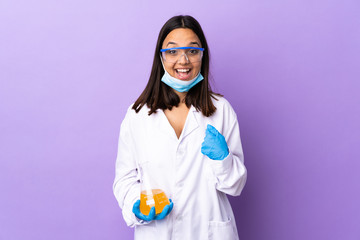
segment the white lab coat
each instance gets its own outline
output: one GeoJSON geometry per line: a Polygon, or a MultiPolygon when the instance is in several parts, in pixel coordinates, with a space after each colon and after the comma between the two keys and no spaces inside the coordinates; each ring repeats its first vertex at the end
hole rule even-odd
{"type": "Polygon", "coordinates": [[[192,106],[189,111],[183,131],[178,139],[164,112],[160,110],[148,117],[148,109],[145,105],[137,114],[130,106],[121,125],[116,164],[116,174],[113,187],[114,194],[122,210],[124,219],[128,226],[135,227],[135,239],[160,240],[196,240],[215,239],[228,240],[238,239],[236,224],[231,206],[226,195],[239,196],[246,182],[247,172],[245,167],[238,123],[236,114],[227,100],[222,97],[217,97],[218,101],[212,100],[217,109],[212,116],[206,117],[192,106]],[[150,223],[139,221],[132,212],[134,202],[139,199],[141,172],[137,170],[146,162],[150,176],[172,200],[174,204],[173,210],[165,219],[150,222],[150,223]],[[213,125],[226,139],[230,154],[222,161],[212,160],[201,153],[201,145],[204,139],[207,124],[213,125]]]}

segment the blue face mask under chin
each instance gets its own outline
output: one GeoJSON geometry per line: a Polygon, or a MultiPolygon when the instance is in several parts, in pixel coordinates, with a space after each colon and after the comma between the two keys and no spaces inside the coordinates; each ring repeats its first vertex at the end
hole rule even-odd
{"type": "Polygon", "coordinates": [[[162,64],[165,72],[161,80],[163,82],[175,90],[179,92],[187,92],[194,86],[203,79],[203,77],[201,73],[199,72],[197,76],[194,79],[186,81],[180,80],[174,77],[173,77],[167,72],[161,59],[162,64]]]}

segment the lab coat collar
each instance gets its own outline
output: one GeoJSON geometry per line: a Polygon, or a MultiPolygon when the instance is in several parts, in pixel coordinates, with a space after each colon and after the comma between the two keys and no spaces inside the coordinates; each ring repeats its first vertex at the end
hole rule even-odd
{"type": "Polygon", "coordinates": [[[176,140],[180,141],[190,134],[192,132],[199,127],[199,124],[196,115],[198,112],[195,107],[191,105],[185,123],[184,127],[180,136],[179,139],[178,139],[174,130],[163,111],[161,109],[158,117],[159,119],[158,124],[159,122],[159,129],[161,129],[166,135],[170,135],[176,139],[176,140]]]}

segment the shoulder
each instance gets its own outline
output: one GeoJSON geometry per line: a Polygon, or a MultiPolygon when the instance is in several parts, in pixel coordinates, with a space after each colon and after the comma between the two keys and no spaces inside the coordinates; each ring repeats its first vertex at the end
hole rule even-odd
{"type": "Polygon", "coordinates": [[[230,103],[229,102],[225,97],[221,96],[213,95],[212,99],[211,97],[213,104],[217,107],[226,107],[230,106],[231,107],[230,103]]]}
{"type": "Polygon", "coordinates": [[[216,110],[215,114],[221,114],[227,117],[232,118],[237,118],[236,113],[233,108],[229,101],[224,97],[218,96],[213,96],[217,99],[212,98],[212,101],[213,103],[216,108],[216,110]]]}
{"type": "Polygon", "coordinates": [[[134,103],[133,103],[128,106],[126,113],[121,124],[121,126],[123,129],[127,129],[127,131],[131,131],[132,132],[139,128],[139,127],[143,125],[144,121],[144,119],[147,119],[148,115],[148,108],[145,106],[142,107],[138,113],[133,109],[134,103]]]}
{"type": "Polygon", "coordinates": [[[127,109],[126,116],[125,116],[126,118],[135,119],[141,117],[148,116],[149,108],[145,105],[141,108],[139,112],[137,112],[133,109],[134,103],[132,103],[127,109]]]}

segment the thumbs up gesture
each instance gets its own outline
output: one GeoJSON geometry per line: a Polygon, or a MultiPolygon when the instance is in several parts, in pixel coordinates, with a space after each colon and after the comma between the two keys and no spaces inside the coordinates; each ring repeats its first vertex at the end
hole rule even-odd
{"type": "Polygon", "coordinates": [[[209,124],[208,123],[206,131],[206,135],[202,144],[201,151],[204,155],[208,156],[210,159],[215,160],[222,160],[228,156],[229,152],[228,147],[226,141],[224,137],[216,128],[209,124]]]}

